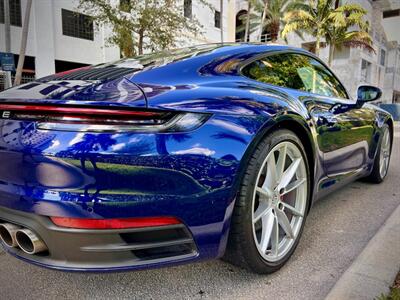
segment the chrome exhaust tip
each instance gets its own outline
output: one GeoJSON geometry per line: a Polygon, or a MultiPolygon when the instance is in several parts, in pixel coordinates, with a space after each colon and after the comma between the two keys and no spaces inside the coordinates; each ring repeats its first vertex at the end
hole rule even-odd
{"type": "Polygon", "coordinates": [[[18,245],[17,241],[16,240],[16,235],[17,231],[21,229],[21,227],[13,224],[7,223],[3,223],[1,224],[0,225],[0,238],[5,245],[9,247],[17,247],[18,245]]]}
{"type": "Polygon", "coordinates": [[[42,252],[49,250],[48,249],[46,245],[35,233],[28,229],[20,229],[15,233],[17,243],[21,250],[28,254],[36,254],[42,252]]]}

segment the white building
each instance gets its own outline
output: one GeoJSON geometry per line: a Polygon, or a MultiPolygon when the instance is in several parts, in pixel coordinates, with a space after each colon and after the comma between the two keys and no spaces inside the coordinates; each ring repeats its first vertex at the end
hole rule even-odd
{"type": "MultiPolygon", "coordinates": [[[[26,74],[33,73],[36,77],[40,77],[57,72],[89,64],[94,64],[115,59],[119,57],[119,49],[116,47],[105,47],[105,42],[108,31],[104,28],[95,31],[93,25],[84,27],[80,26],[80,22],[85,21],[85,15],[76,15],[72,13],[76,10],[76,2],[65,0],[38,0],[32,2],[26,56],[24,67],[26,74]]],[[[10,0],[11,40],[11,52],[16,55],[16,61],[19,51],[22,28],[21,26],[26,6],[26,0],[10,0]]],[[[3,0],[0,0],[0,51],[4,53],[5,49],[4,7],[3,0]]]]}
{"type": "MultiPolygon", "coordinates": [[[[400,33],[399,29],[400,23],[400,0],[348,0],[341,2],[356,3],[365,8],[368,12],[366,18],[371,26],[370,35],[372,36],[375,53],[371,53],[360,49],[354,48],[350,49],[346,48],[339,52],[336,52],[332,63],[332,68],[341,80],[353,98],[356,96],[358,86],[365,84],[374,85],[380,87],[383,92],[380,102],[400,102],[400,33]]],[[[315,43],[315,38],[306,35],[303,40],[293,33],[287,40],[290,45],[306,49],[311,51],[315,43]]],[[[240,22],[239,16],[247,13],[247,1],[243,0],[236,0],[235,6],[236,22],[236,27],[240,22]]],[[[320,56],[326,63],[328,60],[329,50],[327,46],[326,48],[321,49],[320,56]]],[[[254,36],[250,36],[250,41],[254,40],[254,36]]],[[[279,43],[286,43],[280,39],[279,43]]]]}
{"type": "MultiPolygon", "coordinates": [[[[109,29],[104,27],[95,28],[89,17],[83,14],[77,14],[78,0],[34,0],[31,13],[27,50],[24,68],[25,74],[31,73],[35,78],[82,66],[116,60],[121,56],[118,47],[108,45],[106,41],[109,34],[109,29]]],[[[398,28],[400,24],[400,0],[346,0],[361,5],[369,12],[366,17],[371,25],[371,35],[374,41],[375,53],[369,53],[360,49],[345,49],[335,54],[332,67],[350,92],[352,96],[356,95],[357,87],[362,84],[370,84],[378,86],[383,90],[382,102],[400,102],[400,32],[398,28]]],[[[247,13],[247,0],[223,0],[223,14],[221,19],[221,0],[207,0],[209,5],[205,5],[199,0],[181,0],[182,4],[182,12],[186,17],[198,20],[202,27],[202,35],[192,36],[182,32],[178,45],[183,46],[206,43],[221,42],[221,30],[224,42],[240,40],[244,35],[236,30],[243,22],[240,16],[247,13]]],[[[26,0],[8,0],[10,4],[11,34],[11,50],[15,55],[16,61],[20,43],[22,18],[25,12],[26,0]]],[[[308,36],[304,41],[294,35],[289,40],[288,44],[309,49],[316,40],[308,36]]],[[[4,11],[3,0],[0,0],[0,52],[5,52],[4,17],[4,11]]],[[[321,58],[326,61],[328,57],[328,48],[321,50],[321,58]]],[[[251,35],[251,41],[255,41],[258,33],[251,35]]]]}
{"type": "MultiPolygon", "coordinates": [[[[107,39],[110,30],[104,26],[96,28],[88,16],[77,13],[78,0],[35,0],[32,5],[24,70],[25,75],[31,74],[37,78],[58,72],[91,64],[96,64],[114,60],[120,58],[120,52],[117,47],[109,46],[107,39]]],[[[234,35],[234,26],[228,26],[228,17],[231,12],[234,19],[233,0],[224,0],[224,7],[225,13],[222,18],[222,25],[220,21],[220,0],[209,0],[209,7],[196,0],[182,0],[182,13],[199,21],[202,27],[201,34],[184,38],[180,45],[184,46],[202,43],[221,42],[221,27],[224,34],[224,39],[228,40],[229,29],[234,35]]],[[[18,58],[22,28],[23,17],[25,13],[26,0],[9,0],[10,5],[11,35],[11,51],[15,56],[15,62],[18,58]]],[[[3,0],[0,0],[0,52],[5,52],[4,6],[3,0]]]]}

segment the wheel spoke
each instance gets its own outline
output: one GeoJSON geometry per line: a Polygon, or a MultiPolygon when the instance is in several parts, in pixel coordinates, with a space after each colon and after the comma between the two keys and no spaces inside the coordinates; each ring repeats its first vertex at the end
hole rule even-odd
{"type": "Polygon", "coordinates": [[[279,255],[278,254],[279,244],[279,227],[278,220],[276,214],[274,216],[274,224],[271,239],[271,254],[275,256],[279,255]]]}
{"type": "Polygon", "coordinates": [[[260,202],[259,206],[258,207],[254,213],[253,222],[254,223],[255,223],[261,219],[259,218],[261,218],[268,213],[269,213],[269,210],[271,210],[270,205],[266,202],[260,202]]]}
{"type": "Polygon", "coordinates": [[[277,218],[280,225],[286,234],[289,238],[293,238],[294,237],[290,222],[289,221],[285,213],[282,211],[278,209],[274,210],[276,211],[277,218]]]}
{"type": "Polygon", "coordinates": [[[294,207],[284,202],[281,202],[284,207],[286,208],[294,215],[302,217],[305,215],[294,207]]]}
{"type": "Polygon", "coordinates": [[[388,130],[385,130],[382,140],[381,144],[380,157],[380,164],[379,169],[381,177],[385,176],[387,172],[389,167],[390,147],[390,135],[388,130]]]}
{"type": "Polygon", "coordinates": [[[266,188],[264,188],[256,187],[256,192],[263,196],[264,197],[268,199],[271,199],[272,198],[273,194],[270,189],[266,188]]]}
{"type": "Polygon", "coordinates": [[[274,215],[271,208],[269,212],[262,217],[262,229],[260,245],[261,249],[262,252],[265,253],[268,247],[270,241],[274,223],[274,215]]]}
{"type": "Polygon", "coordinates": [[[302,185],[302,184],[306,182],[306,179],[304,178],[300,178],[302,179],[298,179],[291,183],[287,185],[284,191],[281,195],[284,195],[296,189],[302,185]]]}
{"type": "Polygon", "coordinates": [[[277,175],[277,180],[280,181],[282,177],[283,174],[286,161],[287,149],[287,144],[285,144],[279,149],[279,153],[278,160],[276,165],[277,175]]]}
{"type": "Polygon", "coordinates": [[[302,160],[301,158],[296,158],[291,164],[283,174],[280,182],[278,186],[278,189],[281,189],[287,187],[290,182],[295,174],[302,160]]]}
{"type": "Polygon", "coordinates": [[[275,186],[277,182],[277,178],[276,165],[275,157],[273,152],[272,151],[269,155],[267,162],[267,172],[265,181],[263,187],[265,189],[274,189],[275,186]]]}
{"type": "Polygon", "coordinates": [[[385,142],[385,147],[386,149],[389,145],[390,143],[390,137],[388,133],[388,131],[386,131],[385,134],[386,135],[385,142]]]}

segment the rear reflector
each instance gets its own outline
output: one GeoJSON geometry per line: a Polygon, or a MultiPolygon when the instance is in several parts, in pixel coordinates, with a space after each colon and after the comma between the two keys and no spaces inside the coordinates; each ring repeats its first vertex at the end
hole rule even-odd
{"type": "Polygon", "coordinates": [[[53,217],[49,217],[55,225],[62,227],[80,229],[121,229],[134,228],[151,227],[181,224],[179,220],[173,217],[160,217],[138,218],[132,218],[110,219],[91,219],[75,218],[53,217]]]}

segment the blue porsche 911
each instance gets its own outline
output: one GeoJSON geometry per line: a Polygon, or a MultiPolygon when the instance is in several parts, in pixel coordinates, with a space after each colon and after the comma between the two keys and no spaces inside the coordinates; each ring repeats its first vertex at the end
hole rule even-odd
{"type": "Polygon", "coordinates": [[[357,99],[353,100],[339,80],[317,57],[304,50],[285,46],[258,44],[214,44],[150,54],[56,74],[0,92],[0,236],[3,247],[11,255],[40,266],[67,271],[118,271],[165,266],[222,257],[232,263],[258,273],[270,273],[280,268],[293,253],[300,239],[310,207],[318,199],[352,181],[361,178],[377,183],[382,182],[388,171],[393,137],[393,121],[390,115],[367,101],[378,100],[382,91],[372,86],[359,86],[357,99]]]}

